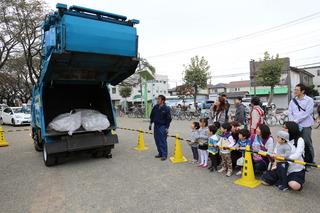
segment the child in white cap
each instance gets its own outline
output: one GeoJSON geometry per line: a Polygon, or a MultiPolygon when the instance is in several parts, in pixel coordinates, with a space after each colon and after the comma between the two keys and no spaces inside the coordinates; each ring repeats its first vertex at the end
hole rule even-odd
{"type": "MultiPolygon", "coordinates": [[[[288,145],[289,139],[289,135],[287,132],[283,131],[279,131],[277,134],[277,144],[274,151],[273,157],[280,157],[287,158],[290,156],[291,152],[291,148],[289,144],[288,145]]],[[[275,168],[279,179],[276,185],[278,186],[279,190],[284,191],[288,190],[288,180],[287,175],[288,167],[289,165],[287,161],[279,160],[275,160],[274,165],[275,168]]]]}

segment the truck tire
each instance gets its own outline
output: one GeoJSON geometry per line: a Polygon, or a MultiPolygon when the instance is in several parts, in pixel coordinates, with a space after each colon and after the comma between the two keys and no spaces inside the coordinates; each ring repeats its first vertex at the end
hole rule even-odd
{"type": "Polygon", "coordinates": [[[39,129],[34,129],[36,128],[32,129],[32,137],[34,141],[34,147],[37,152],[39,152],[43,151],[43,142],[41,137],[41,133],[39,129]]]}
{"type": "Polygon", "coordinates": [[[52,154],[48,154],[47,151],[47,147],[46,142],[43,147],[43,158],[44,164],[48,167],[52,166],[56,164],[56,157],[52,154]]]}

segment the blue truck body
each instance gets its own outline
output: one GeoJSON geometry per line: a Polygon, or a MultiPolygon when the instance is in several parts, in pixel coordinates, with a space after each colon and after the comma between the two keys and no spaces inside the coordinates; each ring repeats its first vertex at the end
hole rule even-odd
{"type": "Polygon", "coordinates": [[[43,151],[44,161],[47,166],[55,164],[67,154],[74,151],[83,150],[89,150],[95,155],[101,153],[107,156],[111,156],[111,150],[118,141],[117,135],[112,130],[116,129],[116,122],[111,99],[108,88],[109,84],[116,85],[134,73],[138,63],[138,38],[136,29],[134,25],[139,23],[138,19],[129,20],[124,16],[77,6],[69,6],[62,4],[57,4],[57,11],[46,16],[43,26],[43,43],[40,75],[37,85],[33,88],[32,109],[32,134],[36,150],[43,151]],[[81,108],[93,109],[107,115],[111,125],[107,130],[100,132],[87,132],[83,130],[76,131],[71,137],[65,132],[57,132],[49,129],[48,125],[57,115],[81,108]]]}

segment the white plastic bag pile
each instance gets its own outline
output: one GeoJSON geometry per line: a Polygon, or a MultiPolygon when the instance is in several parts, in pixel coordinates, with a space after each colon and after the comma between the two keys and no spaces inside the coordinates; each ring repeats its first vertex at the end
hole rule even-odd
{"type": "Polygon", "coordinates": [[[78,129],[82,126],[86,131],[101,131],[107,129],[110,125],[110,123],[106,115],[103,114],[95,110],[84,109],[80,109],[73,113],[71,112],[62,114],[53,119],[49,124],[49,128],[59,132],[68,132],[69,135],[71,135],[78,129]]]}

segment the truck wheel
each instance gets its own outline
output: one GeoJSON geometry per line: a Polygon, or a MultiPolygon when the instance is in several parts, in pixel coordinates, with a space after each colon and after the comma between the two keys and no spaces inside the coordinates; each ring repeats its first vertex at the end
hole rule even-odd
{"type": "Polygon", "coordinates": [[[54,155],[50,154],[47,153],[47,146],[48,145],[44,144],[43,149],[43,156],[44,164],[49,167],[54,165],[56,163],[56,159],[54,155]]]}
{"type": "Polygon", "coordinates": [[[43,151],[43,142],[41,137],[41,133],[39,129],[32,129],[32,135],[34,142],[34,146],[35,150],[39,152],[43,151]]]}

